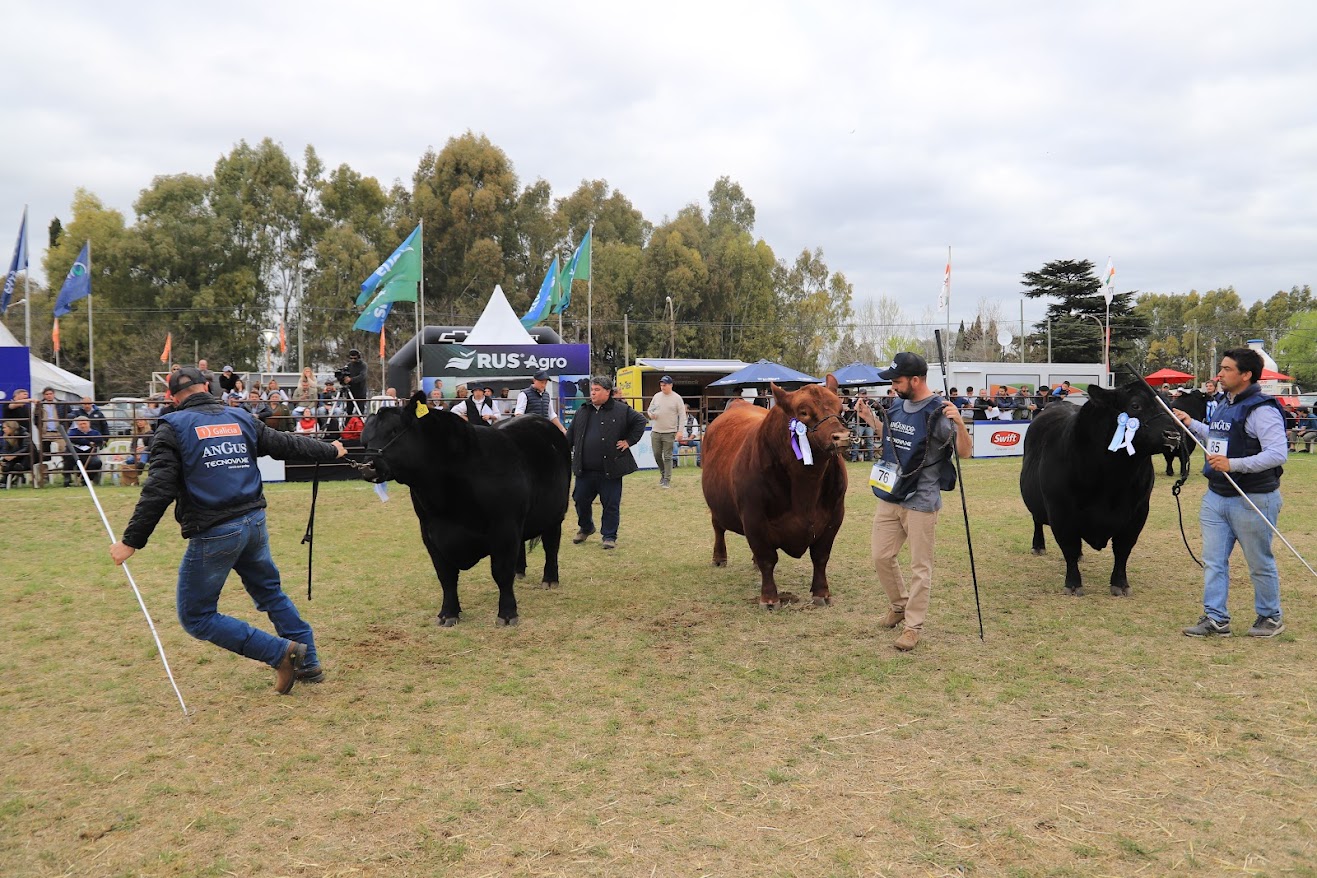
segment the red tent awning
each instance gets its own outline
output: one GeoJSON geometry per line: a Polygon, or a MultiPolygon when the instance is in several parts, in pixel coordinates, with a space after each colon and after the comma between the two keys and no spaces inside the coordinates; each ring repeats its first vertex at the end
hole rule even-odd
{"type": "Polygon", "coordinates": [[[1272,370],[1264,368],[1262,372],[1259,380],[1289,381],[1292,380],[1291,376],[1272,370]]]}
{"type": "Polygon", "coordinates": [[[1169,384],[1178,384],[1193,381],[1195,376],[1175,370],[1167,368],[1163,368],[1146,377],[1145,380],[1150,384],[1155,386],[1169,384]]]}

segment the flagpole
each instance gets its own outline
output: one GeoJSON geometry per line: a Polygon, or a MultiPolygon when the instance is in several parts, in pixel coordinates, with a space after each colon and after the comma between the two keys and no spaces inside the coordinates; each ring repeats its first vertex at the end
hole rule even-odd
{"type": "Polygon", "coordinates": [[[96,391],[95,384],[94,353],[94,339],[93,306],[90,286],[92,255],[90,240],[88,240],[88,257],[86,269],[88,274],[88,320],[89,342],[89,368],[90,378],[93,388],[92,395],[94,400],[96,391]]]}
{"type": "Polygon", "coordinates": [[[420,250],[418,257],[421,268],[418,284],[417,309],[416,363],[417,374],[416,381],[416,390],[423,390],[423,382],[421,349],[424,342],[423,335],[425,324],[423,317],[424,301],[424,275],[423,260],[424,222],[422,217],[418,224],[420,232],[418,239],[420,250]]]}
{"type": "Polygon", "coordinates": [[[592,320],[592,295],[593,263],[593,223],[591,223],[587,233],[591,248],[590,259],[590,271],[587,280],[587,337],[588,359],[590,370],[593,374],[592,320]]]}
{"type": "MultiPolygon", "coordinates": [[[[28,266],[25,270],[24,275],[25,305],[25,345],[31,349],[31,324],[30,263],[30,254],[27,258],[28,266]]],[[[28,238],[26,222],[28,209],[28,204],[24,206],[23,236],[23,251],[25,255],[31,253],[28,249],[28,238]]]]}

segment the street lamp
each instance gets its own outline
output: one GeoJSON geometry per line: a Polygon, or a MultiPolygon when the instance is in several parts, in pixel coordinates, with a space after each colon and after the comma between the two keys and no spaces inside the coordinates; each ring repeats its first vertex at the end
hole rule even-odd
{"type": "Polygon", "coordinates": [[[279,334],[277,330],[268,328],[260,330],[260,337],[266,348],[266,355],[267,365],[266,372],[272,372],[272,349],[279,339],[279,334]]]}
{"type": "Polygon", "coordinates": [[[1096,315],[1088,314],[1083,314],[1082,317],[1093,319],[1097,322],[1101,334],[1101,338],[1103,353],[1103,361],[1104,367],[1108,373],[1110,372],[1109,353],[1109,323],[1104,324],[1102,319],[1096,315]]]}

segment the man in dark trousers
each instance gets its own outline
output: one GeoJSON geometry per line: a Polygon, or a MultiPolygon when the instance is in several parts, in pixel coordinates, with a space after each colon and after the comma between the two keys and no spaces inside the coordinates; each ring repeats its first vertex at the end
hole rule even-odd
{"type": "Polygon", "coordinates": [[[241,407],[226,407],[208,392],[206,377],[195,367],[184,367],[172,375],[168,385],[178,410],[159,419],[150,453],[148,479],[121,541],[110,547],[111,558],[120,566],[145,544],[171,502],[188,545],[178,571],[177,608],[182,627],[191,635],[275,668],[277,693],[287,694],[298,680],[318,683],[323,677],[311,629],[281,587],[280,576],[270,553],[258,456],[330,461],[347,453],[340,441],[330,443],[269,429],[241,407]],[[268,615],[279,636],[271,635],[216,610],[220,594],[230,570],[236,570],[258,610],[268,615]]]}
{"type": "Polygon", "coordinates": [[[639,468],[629,448],[641,440],[645,430],[646,418],[626,404],[611,398],[614,383],[606,375],[591,378],[590,400],[577,410],[567,430],[567,437],[573,450],[572,465],[575,476],[574,499],[578,517],[578,531],[572,542],[579,545],[595,532],[592,511],[593,500],[598,497],[602,506],[601,525],[603,549],[616,549],[619,525],[623,477],[639,468]]]}
{"type": "Polygon", "coordinates": [[[1209,482],[1200,507],[1204,571],[1203,614],[1197,624],[1183,629],[1184,635],[1198,637],[1231,636],[1229,606],[1230,557],[1236,544],[1242,549],[1253,586],[1256,620],[1246,634],[1267,639],[1283,632],[1278,569],[1272,550],[1273,531],[1282,505],[1280,486],[1288,451],[1282,409],[1276,399],[1262,392],[1258,383],[1264,366],[1260,353],[1250,348],[1236,348],[1223,352],[1217,380],[1226,394],[1206,423],[1194,420],[1182,409],[1172,412],[1204,445],[1207,452],[1203,472],[1209,482]],[[1226,479],[1228,472],[1239,490],[1226,479]]]}
{"type": "Polygon", "coordinates": [[[344,382],[350,396],[348,412],[352,414],[358,414],[364,417],[367,413],[366,401],[368,394],[368,384],[367,369],[358,350],[353,349],[349,351],[344,382]]]}

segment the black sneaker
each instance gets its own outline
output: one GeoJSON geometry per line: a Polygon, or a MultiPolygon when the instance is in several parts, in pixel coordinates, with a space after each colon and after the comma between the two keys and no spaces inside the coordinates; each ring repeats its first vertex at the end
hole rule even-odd
{"type": "Polygon", "coordinates": [[[1282,633],[1285,629],[1283,621],[1278,617],[1270,617],[1258,616],[1254,624],[1247,632],[1247,636],[1254,637],[1272,637],[1282,633]]]}
{"type": "Polygon", "coordinates": [[[316,664],[304,666],[296,671],[296,675],[298,683],[321,683],[325,678],[325,673],[321,665],[317,662],[316,664]]]}
{"type": "Polygon", "coordinates": [[[1231,632],[1229,622],[1220,623],[1205,614],[1200,619],[1196,625],[1182,629],[1185,636],[1197,637],[1218,636],[1227,637],[1231,636],[1231,632]]]}

